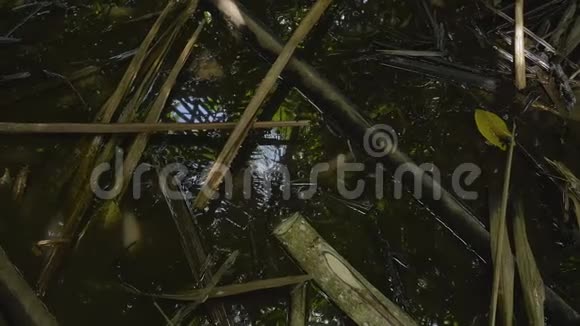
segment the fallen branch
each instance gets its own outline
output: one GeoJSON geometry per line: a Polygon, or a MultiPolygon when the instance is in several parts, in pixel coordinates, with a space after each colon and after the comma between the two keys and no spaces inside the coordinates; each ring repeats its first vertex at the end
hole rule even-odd
{"type": "Polygon", "coordinates": [[[442,57],[446,55],[446,53],[445,52],[435,51],[428,51],[406,50],[377,50],[379,53],[387,55],[400,56],[421,57],[442,57]]]}
{"type": "MultiPolygon", "coordinates": [[[[104,141],[103,136],[95,136],[80,146],[81,155],[75,175],[71,184],[72,207],[66,212],[63,231],[65,238],[76,239],[81,225],[82,218],[92,195],[89,182],[90,173],[104,141]]],[[[100,110],[95,121],[103,123],[109,123],[133,82],[145,60],[150,47],[167,16],[174,7],[174,1],[170,0],[157,20],[148,32],[114,92],[100,110]]],[[[65,257],[65,252],[77,241],[72,241],[70,246],[61,246],[50,249],[37,281],[37,288],[40,295],[44,295],[53,274],[57,271],[65,257]]]]}
{"type": "MultiPolygon", "coordinates": [[[[0,122],[0,134],[116,134],[139,133],[157,133],[183,131],[213,130],[232,129],[238,124],[233,122],[229,123],[113,123],[109,124],[99,123],[22,123],[0,122]]],[[[266,129],[290,127],[308,127],[311,121],[305,120],[298,121],[270,121],[256,122],[252,127],[258,129],[266,129]]]]}
{"type": "MultiPolygon", "coordinates": [[[[308,275],[301,275],[299,276],[291,276],[255,281],[245,283],[214,287],[213,290],[209,292],[208,297],[210,299],[220,298],[245,294],[252,292],[284,287],[302,283],[310,280],[313,278],[308,275]]],[[[196,289],[173,294],[152,294],[137,292],[137,294],[144,295],[156,298],[173,300],[178,301],[197,301],[201,299],[203,293],[205,293],[204,289],[196,289]]]]}
{"type": "MultiPolygon", "coordinates": [[[[162,87],[157,97],[145,119],[145,123],[156,123],[159,119],[171,92],[177,80],[178,76],[190,55],[197,40],[205,24],[203,20],[188,41],[181,53],[181,54],[162,87]]],[[[139,162],[148,142],[149,138],[147,134],[138,134],[130,147],[123,165],[123,169],[124,175],[131,176],[139,162]]],[[[198,0],[193,0],[194,6],[188,9],[192,11],[187,15],[183,15],[184,19],[183,24],[197,7],[198,0]]],[[[118,198],[122,197],[132,178],[126,178],[122,187],[121,194],[118,198]]]]}
{"type": "Polygon", "coordinates": [[[297,213],[278,225],[274,230],[274,234],[298,263],[314,280],[329,297],[358,325],[380,326],[385,325],[418,325],[407,314],[387,298],[372,285],[320,236],[316,231],[300,214],[297,213]]]}
{"type": "MultiPolygon", "coordinates": [[[[514,277],[515,265],[511,247],[509,241],[504,241],[504,248],[502,251],[502,259],[501,263],[495,260],[495,255],[493,262],[494,266],[501,265],[501,271],[499,289],[499,300],[503,318],[500,325],[509,326],[513,325],[514,297],[514,277]]],[[[498,240],[499,238],[498,233],[500,229],[500,222],[505,221],[501,217],[501,191],[492,189],[489,196],[490,224],[490,232],[492,240],[491,247],[493,253],[497,252],[498,240]]],[[[504,239],[509,239],[507,228],[503,227],[504,239]]]]}
{"type": "Polygon", "coordinates": [[[490,306],[491,311],[489,321],[491,326],[495,325],[497,309],[497,304],[499,293],[500,280],[502,275],[503,264],[506,262],[503,251],[506,246],[504,242],[510,239],[505,240],[507,235],[506,226],[506,218],[511,178],[513,155],[515,146],[516,128],[514,124],[505,169],[500,210],[497,216],[499,226],[497,228],[497,242],[494,238],[495,245],[490,247],[495,248],[495,252],[492,252],[494,266],[491,303],[490,306]]]}
{"type": "MultiPolygon", "coordinates": [[[[212,167],[193,205],[197,208],[204,208],[216,192],[239,149],[248,134],[250,129],[256,118],[259,109],[291,58],[296,48],[305,38],[329,6],[332,0],[318,0],[313,6],[297,28],[260,84],[253,97],[244,112],[238,124],[228,139],[222,151],[219,155],[212,167]]],[[[226,0],[221,3],[226,3],[230,1],[226,0]]]]}
{"type": "MultiPolygon", "coordinates": [[[[537,42],[545,47],[547,51],[553,53],[557,53],[556,49],[550,44],[542,38],[527,28],[523,27],[524,32],[533,39],[537,42]]],[[[487,8],[494,13],[507,21],[512,24],[515,24],[515,20],[506,14],[490,5],[486,0],[480,0],[480,4],[481,3],[487,8]]]]}
{"type": "Polygon", "coordinates": [[[426,75],[445,81],[450,81],[461,84],[476,87],[491,92],[496,92],[502,87],[502,81],[496,78],[490,77],[455,67],[438,63],[438,64],[401,57],[388,57],[380,59],[380,64],[384,66],[426,75]]]}
{"type": "Polygon", "coordinates": [[[0,246],[0,307],[2,307],[0,311],[0,317],[5,317],[11,325],[49,326],[57,326],[58,324],[55,318],[50,313],[46,307],[33,291],[16,268],[10,261],[4,250],[0,246]]]}

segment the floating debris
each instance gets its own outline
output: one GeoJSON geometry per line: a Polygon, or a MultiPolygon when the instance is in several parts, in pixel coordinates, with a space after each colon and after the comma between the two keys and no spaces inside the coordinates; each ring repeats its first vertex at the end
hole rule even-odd
{"type": "Polygon", "coordinates": [[[4,170],[1,177],[0,178],[0,188],[10,187],[12,183],[12,179],[11,176],[10,171],[8,168],[4,168],[4,170]]]}
{"type": "Polygon", "coordinates": [[[193,74],[196,81],[203,82],[209,82],[218,80],[224,77],[224,69],[222,65],[217,61],[217,59],[208,53],[204,53],[191,64],[188,70],[193,74]]]}
{"type": "Polygon", "coordinates": [[[26,189],[30,172],[30,170],[29,166],[25,166],[21,168],[16,177],[14,183],[12,190],[12,196],[13,200],[17,201],[21,199],[26,189]]]}

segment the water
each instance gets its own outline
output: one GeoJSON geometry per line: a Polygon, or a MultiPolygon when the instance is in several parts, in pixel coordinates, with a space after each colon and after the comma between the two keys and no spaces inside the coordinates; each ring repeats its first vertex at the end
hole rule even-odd
{"type": "MultiPolygon", "coordinates": [[[[300,211],[330,244],[372,283],[424,325],[478,325],[486,322],[491,282],[489,268],[434,218],[433,214],[407,194],[400,200],[392,199],[393,184],[386,185],[386,199],[377,200],[371,190],[355,201],[340,200],[333,176],[321,178],[319,192],[310,200],[300,200],[296,193],[314,165],[351,152],[345,138],[337,137],[311,104],[296,91],[282,87],[275,93],[285,99],[278,109],[268,113],[276,120],[307,119],[313,122],[309,128],[251,133],[232,169],[238,172],[251,165],[257,166],[251,200],[241,196],[242,172],[234,173],[234,198],[215,201],[197,219],[206,246],[218,265],[234,250],[242,252],[232,271],[223,278],[221,285],[301,273],[270,232],[278,222],[293,212],[300,211]],[[294,183],[292,199],[284,201],[276,179],[273,194],[267,195],[261,181],[285,164],[294,183]],[[385,254],[395,256],[399,263],[389,264],[385,254]],[[393,281],[393,265],[401,281],[393,281]]],[[[471,188],[482,195],[467,204],[480,216],[486,217],[488,186],[500,180],[504,154],[486,144],[475,128],[473,109],[479,107],[508,115],[511,104],[479,91],[384,67],[376,61],[362,59],[374,42],[402,47],[429,46],[431,34],[412,1],[337,1],[299,53],[339,87],[375,123],[389,124],[399,132],[400,147],[418,163],[433,162],[442,172],[444,185],[451,186],[451,172],[462,162],[478,163],[484,173],[471,188]]],[[[67,75],[89,65],[98,66],[111,57],[137,47],[153,21],[125,23],[130,19],[162,8],[152,1],[137,1],[107,14],[107,4],[71,2],[68,9],[47,7],[13,34],[24,42],[0,50],[0,75],[30,72],[32,77],[0,85],[0,120],[18,122],[89,121],[113,89],[127,65],[115,63],[74,84],[88,108],[66,84],[43,92],[36,88],[51,80],[43,71],[67,75]]],[[[144,291],[175,291],[193,285],[171,216],[151,174],[146,175],[141,199],[124,198],[121,209],[136,216],[142,237],[137,246],[125,251],[120,227],[104,228],[103,221],[93,220],[84,232],[84,236],[51,287],[45,301],[63,325],[123,324],[158,325],[164,322],[151,299],[130,294],[118,285],[125,281],[144,291]]],[[[0,197],[0,242],[27,279],[34,284],[43,260],[32,251],[33,243],[47,238],[58,225],[58,216],[67,198],[56,190],[79,138],[75,136],[0,136],[0,171],[7,167],[13,176],[26,165],[30,168],[26,192],[20,202],[14,202],[6,191],[0,197]]],[[[228,26],[215,12],[173,93],[163,118],[167,121],[236,121],[269,66],[242,42],[238,42],[228,26]]],[[[580,259],[561,226],[561,197],[557,189],[533,169],[521,154],[516,157],[517,172],[514,178],[517,189],[525,190],[530,240],[546,283],[553,285],[573,307],[580,307],[580,283],[576,280],[580,259]]],[[[154,164],[183,163],[188,167],[185,186],[195,194],[198,190],[202,171],[212,163],[227,138],[227,132],[208,131],[193,135],[153,136],[142,161],[154,164]]],[[[284,325],[287,317],[288,293],[286,289],[248,294],[223,301],[237,325],[284,325]]],[[[494,62],[487,52],[480,49],[465,27],[476,8],[449,1],[439,11],[455,40],[448,44],[450,54],[467,65],[494,62]]],[[[577,157],[574,138],[560,145],[558,130],[542,115],[521,124],[521,143],[548,156],[573,162],[577,157]]],[[[310,5],[310,1],[244,3],[277,34],[287,38],[310,5]]],[[[347,325],[352,323],[316,286],[309,287],[309,325],[347,325]]],[[[7,31],[28,14],[30,8],[14,13],[1,11],[0,31],[7,31]]],[[[174,303],[158,301],[168,315],[177,307],[174,303]]],[[[208,322],[205,309],[199,309],[200,324],[208,322]]],[[[373,181],[364,173],[355,176],[373,181]]],[[[187,31],[196,27],[192,20],[187,31]]]]}

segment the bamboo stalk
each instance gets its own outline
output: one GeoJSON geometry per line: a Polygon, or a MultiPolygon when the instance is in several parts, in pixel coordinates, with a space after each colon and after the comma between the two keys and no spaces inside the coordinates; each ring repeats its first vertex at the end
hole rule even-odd
{"type": "MultiPolygon", "coordinates": [[[[259,109],[284,69],[290,60],[296,48],[305,38],[324,13],[330,4],[332,0],[318,0],[313,6],[297,28],[260,84],[250,102],[246,108],[238,124],[228,139],[228,140],[212,167],[195,201],[194,207],[199,208],[204,208],[212,197],[223,180],[226,172],[224,167],[229,168],[241,145],[245,139],[255,120],[259,109]]],[[[223,0],[222,3],[228,3],[235,8],[236,4],[230,0],[223,0]]]]}
{"type": "MultiPolygon", "coordinates": [[[[546,50],[552,53],[557,53],[556,49],[552,45],[536,34],[524,26],[523,30],[527,35],[546,48],[546,50]]],[[[515,20],[500,10],[497,9],[492,6],[485,0],[479,0],[484,6],[494,13],[510,23],[514,24],[515,20]]]]}
{"type": "MultiPolygon", "coordinates": [[[[232,129],[238,124],[234,122],[218,123],[113,123],[109,124],[99,123],[22,123],[0,122],[0,134],[103,134],[156,133],[186,131],[213,130],[232,129]]],[[[298,120],[296,121],[268,121],[256,122],[252,127],[258,129],[266,129],[290,127],[304,127],[309,126],[310,121],[306,120],[298,120]]]]}
{"type": "Polygon", "coordinates": [[[297,213],[278,225],[274,230],[274,234],[298,263],[314,280],[329,297],[358,325],[379,326],[390,325],[394,326],[417,325],[416,322],[372,285],[333,248],[332,248],[300,214],[297,213]]]}
{"type": "Polygon", "coordinates": [[[502,258],[504,254],[503,251],[505,244],[507,232],[506,229],[506,218],[509,194],[513,156],[515,144],[516,127],[514,123],[508,155],[506,162],[505,172],[500,210],[499,214],[497,217],[499,226],[497,231],[498,237],[494,253],[492,253],[495,263],[494,267],[492,291],[492,295],[490,307],[490,316],[489,323],[491,326],[495,325],[497,310],[497,305],[502,265],[504,261],[502,258]]]}
{"type": "Polygon", "coordinates": [[[516,0],[515,5],[515,25],[514,48],[515,79],[515,84],[517,89],[522,90],[526,88],[526,63],[525,59],[524,28],[524,0],[516,0]]]}
{"type": "Polygon", "coordinates": [[[296,286],[295,286],[291,293],[290,321],[290,326],[305,326],[306,318],[306,301],[307,283],[302,283],[296,286]]]}
{"type": "Polygon", "coordinates": [[[136,77],[147,56],[149,49],[153,42],[167,16],[171,11],[175,4],[175,0],[169,0],[163,11],[151,28],[135,55],[132,59],[126,72],[116,89],[109,99],[101,109],[99,116],[99,120],[102,122],[106,122],[110,121],[116,110],[125,96],[136,77]]]}
{"type": "Polygon", "coordinates": [[[58,324],[56,320],[39,298],[38,298],[19,272],[9,259],[4,251],[0,246],[0,325],[2,322],[2,317],[6,317],[16,325],[45,326],[57,326],[58,324]]]}
{"type": "MultiPolygon", "coordinates": [[[[259,291],[283,287],[302,283],[310,280],[313,278],[308,275],[301,275],[297,276],[291,276],[254,281],[245,283],[214,287],[212,291],[207,295],[209,299],[220,298],[239,295],[259,291]]],[[[196,301],[201,298],[204,290],[202,289],[196,289],[174,294],[151,294],[137,293],[157,298],[181,301],[196,301]]]]}

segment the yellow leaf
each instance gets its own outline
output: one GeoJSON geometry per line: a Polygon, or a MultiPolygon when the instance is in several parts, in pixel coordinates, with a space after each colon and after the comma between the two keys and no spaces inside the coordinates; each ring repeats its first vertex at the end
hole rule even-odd
{"type": "Polygon", "coordinates": [[[479,109],[476,109],[475,114],[475,119],[477,127],[479,131],[485,138],[488,142],[497,147],[505,151],[507,148],[506,140],[509,140],[512,136],[511,132],[509,131],[505,121],[495,114],[494,113],[479,109]]]}

